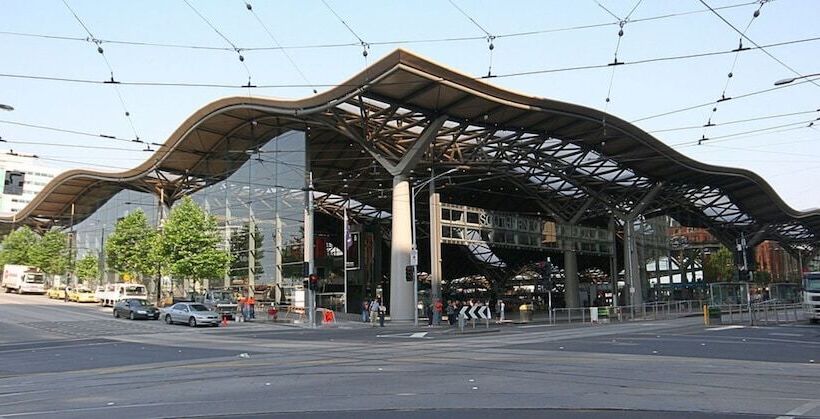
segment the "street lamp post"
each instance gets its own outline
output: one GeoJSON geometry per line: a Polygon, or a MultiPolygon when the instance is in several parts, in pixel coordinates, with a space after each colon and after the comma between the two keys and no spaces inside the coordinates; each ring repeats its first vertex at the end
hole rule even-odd
{"type": "Polygon", "coordinates": [[[782,79],[774,82],[774,86],[779,86],[792,83],[793,82],[797,80],[804,79],[817,76],[820,76],[820,73],[814,73],[812,74],[811,74],[782,79]]]}
{"type": "Polygon", "coordinates": [[[432,177],[419,184],[411,186],[411,210],[412,230],[411,234],[412,244],[410,261],[413,268],[413,278],[414,300],[413,311],[414,309],[414,326],[418,326],[418,254],[416,234],[415,202],[417,194],[427,185],[437,179],[460,169],[459,166],[455,168],[452,168],[438,175],[432,177]]]}

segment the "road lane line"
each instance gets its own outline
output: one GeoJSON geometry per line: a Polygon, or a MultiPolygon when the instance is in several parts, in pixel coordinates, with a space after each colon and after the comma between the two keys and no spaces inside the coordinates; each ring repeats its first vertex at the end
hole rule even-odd
{"type": "Polygon", "coordinates": [[[797,408],[793,409],[782,416],[779,416],[775,419],[794,419],[795,416],[801,416],[820,406],[820,401],[815,401],[813,402],[809,402],[797,407],[797,408]]]}
{"type": "Polygon", "coordinates": [[[718,331],[736,329],[740,329],[745,328],[745,326],[739,325],[729,325],[725,326],[722,326],[710,328],[705,329],[708,331],[718,331]]]}
{"type": "Polygon", "coordinates": [[[800,337],[804,336],[802,334],[788,333],[769,333],[770,336],[775,336],[794,337],[800,337]]]}

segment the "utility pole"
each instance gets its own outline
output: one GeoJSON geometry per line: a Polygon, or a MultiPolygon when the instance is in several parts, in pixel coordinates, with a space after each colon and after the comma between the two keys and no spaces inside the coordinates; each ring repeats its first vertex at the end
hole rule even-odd
{"type": "MultiPolygon", "coordinates": [[[[314,219],[313,200],[313,184],[312,173],[308,170],[306,178],[307,187],[306,187],[304,223],[304,247],[303,251],[304,255],[304,262],[307,268],[307,272],[304,272],[306,280],[315,270],[314,247],[314,228],[313,223],[314,219]]],[[[315,296],[309,286],[305,286],[305,301],[308,321],[311,328],[315,327],[315,310],[314,306],[315,302],[315,296]]]]}

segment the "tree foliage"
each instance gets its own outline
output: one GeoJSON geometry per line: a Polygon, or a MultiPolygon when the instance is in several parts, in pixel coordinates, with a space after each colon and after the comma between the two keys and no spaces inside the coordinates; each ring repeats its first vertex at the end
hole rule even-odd
{"type": "Polygon", "coordinates": [[[60,275],[65,274],[69,267],[70,253],[68,239],[68,235],[64,232],[56,230],[52,230],[47,232],[32,245],[30,253],[30,264],[38,268],[48,275],[60,275]]]}
{"type": "Polygon", "coordinates": [[[146,275],[151,275],[156,272],[156,266],[154,262],[152,249],[156,241],[156,231],[149,225],[146,215],[140,208],[117,221],[114,232],[109,236],[105,246],[107,264],[116,272],[137,278],[146,275]]]}
{"type": "Polygon", "coordinates": [[[735,272],[734,259],[732,252],[728,248],[721,246],[717,252],[713,253],[706,258],[703,265],[704,271],[704,280],[707,282],[719,282],[732,280],[735,272]]]}
{"type": "Polygon", "coordinates": [[[99,278],[99,260],[94,254],[87,254],[77,262],[75,270],[78,279],[84,282],[96,282],[99,278]]]}
{"type": "Polygon", "coordinates": [[[166,263],[171,274],[178,279],[187,279],[198,280],[224,277],[230,258],[228,253],[217,248],[220,239],[215,218],[203,210],[189,197],[185,197],[180,204],[174,207],[164,225],[157,256],[166,263]]]}
{"type": "Polygon", "coordinates": [[[0,250],[0,264],[4,265],[9,264],[28,265],[32,264],[32,257],[31,253],[33,248],[40,238],[27,226],[23,226],[7,235],[0,246],[3,246],[0,250]]]}

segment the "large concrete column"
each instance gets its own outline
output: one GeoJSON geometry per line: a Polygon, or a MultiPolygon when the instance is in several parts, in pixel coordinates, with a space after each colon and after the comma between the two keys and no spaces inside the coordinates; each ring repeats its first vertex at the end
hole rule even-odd
{"type": "Polygon", "coordinates": [[[441,241],[441,225],[440,218],[441,214],[439,194],[433,192],[434,189],[431,181],[429,201],[430,212],[430,235],[430,257],[431,293],[433,302],[441,298],[441,241]]]}
{"type": "Polygon", "coordinates": [[[634,219],[626,219],[624,222],[624,250],[625,272],[625,279],[626,293],[629,305],[643,304],[643,297],[639,266],[640,262],[638,256],[634,233],[634,219]]]}
{"type": "Polygon", "coordinates": [[[413,221],[411,217],[410,206],[410,186],[406,177],[401,175],[394,176],[392,198],[391,249],[390,301],[389,312],[392,320],[414,320],[414,306],[413,308],[414,295],[413,282],[405,280],[405,267],[409,265],[412,242],[411,234],[413,221]]]}
{"type": "Polygon", "coordinates": [[[565,304],[567,308],[575,308],[579,307],[579,286],[577,266],[577,254],[575,250],[564,250],[564,257],[565,281],[565,304]]]}

